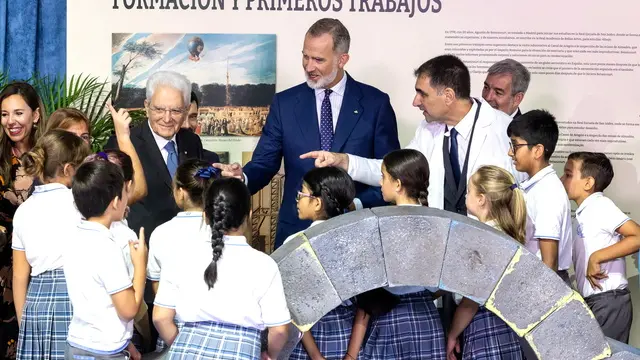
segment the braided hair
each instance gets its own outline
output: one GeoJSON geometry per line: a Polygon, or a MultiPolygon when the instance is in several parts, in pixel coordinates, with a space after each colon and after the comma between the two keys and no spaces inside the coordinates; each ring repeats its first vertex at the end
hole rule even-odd
{"type": "Polygon", "coordinates": [[[204,210],[207,221],[211,228],[212,246],[212,260],[204,273],[204,279],[210,290],[213,287],[217,279],[218,274],[217,269],[217,263],[222,255],[224,244],[223,237],[226,232],[241,227],[242,225],[249,216],[251,208],[251,196],[249,191],[243,182],[235,178],[221,178],[213,181],[205,193],[204,204],[204,210]]]}
{"type": "Polygon", "coordinates": [[[327,167],[323,168],[315,168],[306,173],[303,179],[304,184],[307,186],[313,196],[321,199],[325,218],[328,219],[347,212],[350,205],[355,197],[356,192],[354,183],[350,176],[342,169],[335,167],[327,167]]]}
{"type": "Polygon", "coordinates": [[[407,197],[416,200],[423,206],[428,206],[428,192],[430,171],[428,161],[422,153],[416,150],[410,149],[401,149],[388,153],[383,159],[383,163],[388,174],[395,180],[400,180],[402,187],[405,192],[407,197]]]}

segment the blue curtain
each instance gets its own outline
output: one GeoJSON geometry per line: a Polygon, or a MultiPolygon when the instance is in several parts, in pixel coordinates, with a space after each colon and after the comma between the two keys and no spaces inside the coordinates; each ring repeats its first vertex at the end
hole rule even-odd
{"type": "Polygon", "coordinates": [[[36,74],[43,76],[63,76],[66,71],[66,34],[67,0],[0,0],[0,59],[1,71],[8,75],[10,79],[25,80],[36,74]]]}

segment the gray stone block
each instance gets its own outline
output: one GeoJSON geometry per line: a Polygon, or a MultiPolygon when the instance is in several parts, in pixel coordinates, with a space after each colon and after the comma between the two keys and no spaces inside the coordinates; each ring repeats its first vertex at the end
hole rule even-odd
{"type": "Polygon", "coordinates": [[[515,255],[485,306],[501,318],[514,329],[519,336],[523,336],[550,314],[574,293],[560,277],[534,255],[525,249],[521,247],[515,255]]]}
{"type": "Polygon", "coordinates": [[[282,350],[278,356],[278,360],[288,360],[291,354],[299,342],[302,335],[300,331],[292,323],[289,326],[288,338],[286,343],[282,350]]]}
{"type": "Polygon", "coordinates": [[[449,213],[452,220],[447,244],[439,287],[445,290],[458,293],[480,304],[484,304],[490,295],[519,246],[514,240],[489,226],[467,217],[449,213]]]}
{"type": "Polygon", "coordinates": [[[565,305],[554,312],[546,318],[530,332],[525,337],[541,360],[552,360],[561,359],[566,360],[601,359],[610,356],[611,351],[597,322],[579,294],[575,294],[565,305]]]}
{"type": "Polygon", "coordinates": [[[388,282],[391,286],[406,285],[416,285],[438,287],[451,220],[442,211],[421,206],[387,206],[372,209],[373,213],[378,217],[379,227],[383,250],[388,282]]]}
{"type": "Polygon", "coordinates": [[[276,250],[271,255],[278,265],[281,273],[285,294],[293,322],[305,332],[320,318],[340,304],[341,300],[313,250],[304,235],[299,235],[276,250]]]}
{"type": "Polygon", "coordinates": [[[640,360],[640,355],[637,355],[629,352],[623,351],[625,352],[621,352],[613,354],[609,359],[616,360],[640,360]]]}
{"type": "Polygon", "coordinates": [[[385,267],[377,218],[369,208],[341,215],[309,228],[304,232],[337,292],[343,301],[363,292],[376,288],[387,285],[385,267]]]}

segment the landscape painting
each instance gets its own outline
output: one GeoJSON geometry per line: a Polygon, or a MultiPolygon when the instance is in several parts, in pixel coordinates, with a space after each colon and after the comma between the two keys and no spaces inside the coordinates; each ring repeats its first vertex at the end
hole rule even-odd
{"type": "Polygon", "coordinates": [[[198,98],[199,106],[197,133],[202,136],[230,137],[247,136],[260,136],[276,89],[276,36],[272,34],[178,34],[156,33],[113,33],[112,38],[112,78],[113,100],[116,107],[132,110],[143,109],[146,96],[146,82],[149,76],[157,71],[164,70],[176,71],[186,76],[192,83],[192,90],[198,98]]]}

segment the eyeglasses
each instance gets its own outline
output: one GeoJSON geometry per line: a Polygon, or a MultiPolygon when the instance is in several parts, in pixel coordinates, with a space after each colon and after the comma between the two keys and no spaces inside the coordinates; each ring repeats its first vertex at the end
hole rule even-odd
{"type": "Polygon", "coordinates": [[[168,112],[169,112],[171,117],[174,118],[178,118],[183,115],[186,110],[186,108],[179,108],[169,109],[161,108],[150,105],[149,104],[149,109],[152,114],[156,116],[163,116],[168,112]]]}
{"type": "Polygon", "coordinates": [[[510,149],[514,154],[518,149],[518,148],[522,146],[526,146],[530,144],[526,143],[520,144],[514,144],[512,141],[510,144],[510,149]]]}
{"type": "Polygon", "coordinates": [[[306,197],[311,199],[312,198],[316,198],[316,197],[310,194],[308,194],[298,191],[296,197],[296,201],[300,201],[302,197],[306,197]]]}

